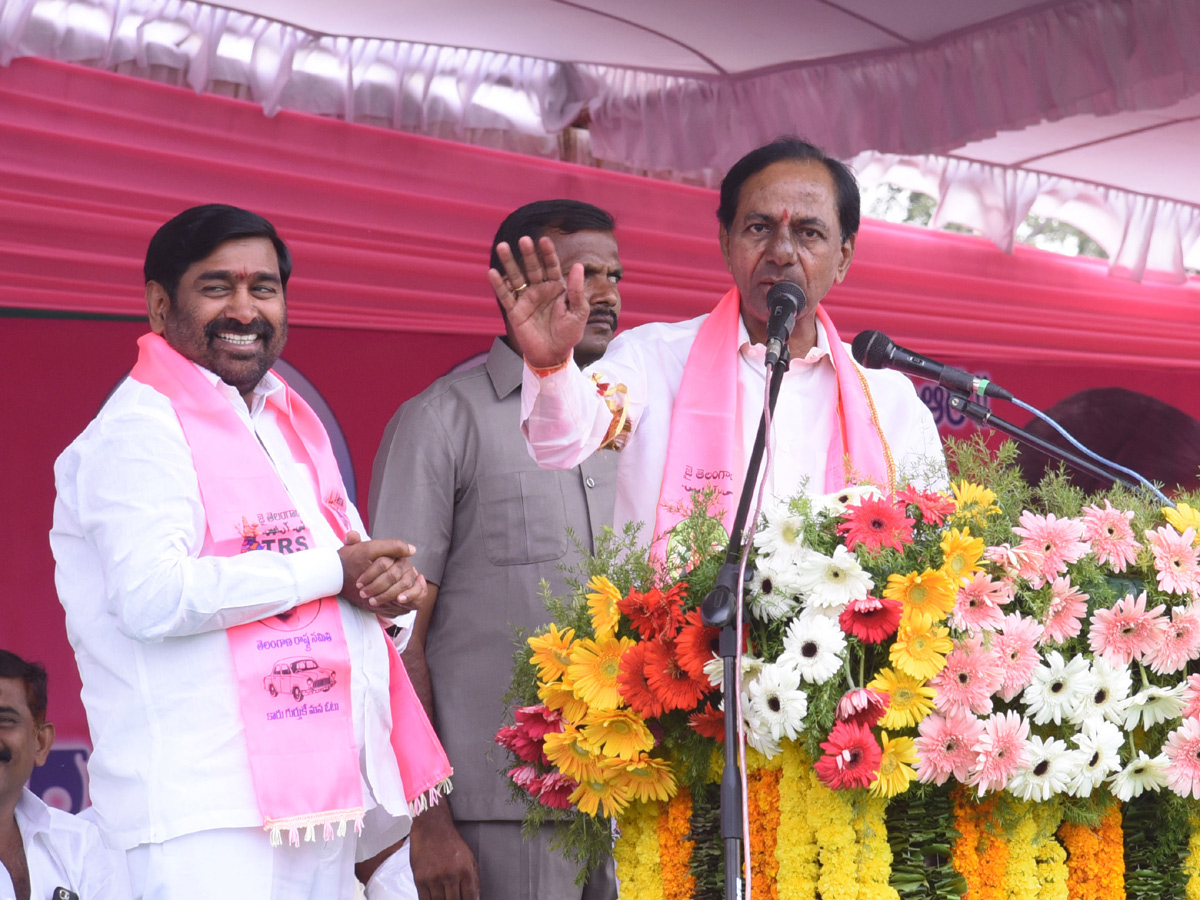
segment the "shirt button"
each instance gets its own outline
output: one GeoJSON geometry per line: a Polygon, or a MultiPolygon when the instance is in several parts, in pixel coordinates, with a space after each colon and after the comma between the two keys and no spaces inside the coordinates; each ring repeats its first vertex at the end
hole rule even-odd
{"type": "Polygon", "coordinates": [[[595,481],[593,477],[589,476],[585,478],[585,483],[586,487],[590,489],[595,487],[595,481]]]}

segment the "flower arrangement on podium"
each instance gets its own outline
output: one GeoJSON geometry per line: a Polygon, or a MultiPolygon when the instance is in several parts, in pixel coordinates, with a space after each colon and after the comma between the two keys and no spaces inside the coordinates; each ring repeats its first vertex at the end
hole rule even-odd
{"type": "MultiPolygon", "coordinates": [[[[1200,513],[1186,502],[1167,508],[1123,489],[1087,498],[1057,472],[1033,487],[1020,477],[1012,444],[993,452],[975,440],[950,447],[954,480],[948,493],[858,486],[832,495],[769,502],[757,526],[746,589],[740,699],[753,894],[764,897],[836,900],[911,897],[1032,898],[1200,897],[1200,564],[1197,550],[1200,513]]],[[[710,495],[696,494],[689,515],[673,530],[667,565],[656,565],[634,530],[604,536],[565,597],[546,597],[553,623],[523,640],[514,660],[512,721],[495,738],[508,752],[507,774],[528,808],[527,825],[559,821],[561,847],[587,867],[612,851],[624,899],[722,897],[722,857],[717,790],[724,733],[718,631],[702,623],[699,608],[722,563],[725,536],[710,495]]]]}

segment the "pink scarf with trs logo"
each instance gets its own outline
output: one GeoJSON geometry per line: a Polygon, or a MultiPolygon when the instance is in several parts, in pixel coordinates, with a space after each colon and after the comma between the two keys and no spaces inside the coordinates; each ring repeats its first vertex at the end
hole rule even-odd
{"type": "MultiPolygon", "coordinates": [[[[295,844],[303,827],[306,841],[315,839],[315,827],[322,826],[325,839],[344,834],[349,822],[361,827],[364,812],[358,748],[355,743],[350,693],[351,665],[337,597],[326,597],[298,606],[284,614],[228,629],[251,774],[265,829],[271,830],[273,843],[281,843],[284,830],[295,844]]],[[[155,333],[139,338],[139,358],[130,376],[169,398],[191,449],[208,526],[201,556],[228,556],[263,550],[287,553],[316,547],[314,536],[300,516],[261,446],[229,403],[196,367],[155,333]]],[[[449,790],[450,765],[389,638],[383,636],[389,655],[389,687],[392,715],[391,741],[407,799],[417,814],[449,790]]],[[[345,489],[324,427],[310,407],[285,384],[278,421],[293,456],[314,474],[324,517],[340,539],[349,531],[345,489]]]]}

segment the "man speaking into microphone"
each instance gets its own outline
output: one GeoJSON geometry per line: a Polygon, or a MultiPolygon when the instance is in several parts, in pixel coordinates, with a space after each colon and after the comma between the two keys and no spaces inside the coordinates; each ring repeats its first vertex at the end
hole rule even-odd
{"type": "Polygon", "coordinates": [[[683,322],[648,324],[621,334],[585,378],[571,360],[572,348],[587,325],[588,306],[582,297],[582,271],[561,272],[552,244],[521,239],[517,248],[497,245],[501,268],[489,274],[523,350],[522,426],[537,461],[546,468],[568,468],[602,446],[620,449],[614,524],[643,521],[657,540],[675,524],[690,490],[713,486],[724,500],[725,524],[731,523],[763,406],[771,313],[781,295],[792,294],[801,305],[786,344],[793,360],[781,386],[775,414],[774,466],[765,473],[767,493],[786,499],[805,487],[810,494],[831,493],[867,480],[886,490],[905,478],[934,488],[945,484],[945,463],[933,417],[902,373],[856,366],[821,303],[831,288],[845,278],[853,257],[860,216],[859,189],[849,168],[808,143],[789,136],[751,151],[731,168],[722,182],[718,216],[720,249],[735,284],[707,315],[683,322]],[[775,288],[789,282],[799,289],[775,288]]]}

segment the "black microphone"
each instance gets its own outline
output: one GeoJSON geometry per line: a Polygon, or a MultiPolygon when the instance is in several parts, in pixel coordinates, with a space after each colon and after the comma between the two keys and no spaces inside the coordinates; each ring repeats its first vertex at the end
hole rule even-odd
{"type": "Polygon", "coordinates": [[[935,361],[895,344],[892,340],[880,331],[861,331],[852,342],[852,355],[861,366],[872,369],[889,368],[937,382],[951,390],[1012,401],[1014,396],[1008,391],[986,379],[957,368],[935,361]]]}
{"type": "Polygon", "coordinates": [[[791,282],[780,282],[770,286],[766,298],[769,315],[767,327],[766,364],[771,367],[777,363],[794,327],[797,316],[806,306],[806,296],[802,288],[791,282]]]}

